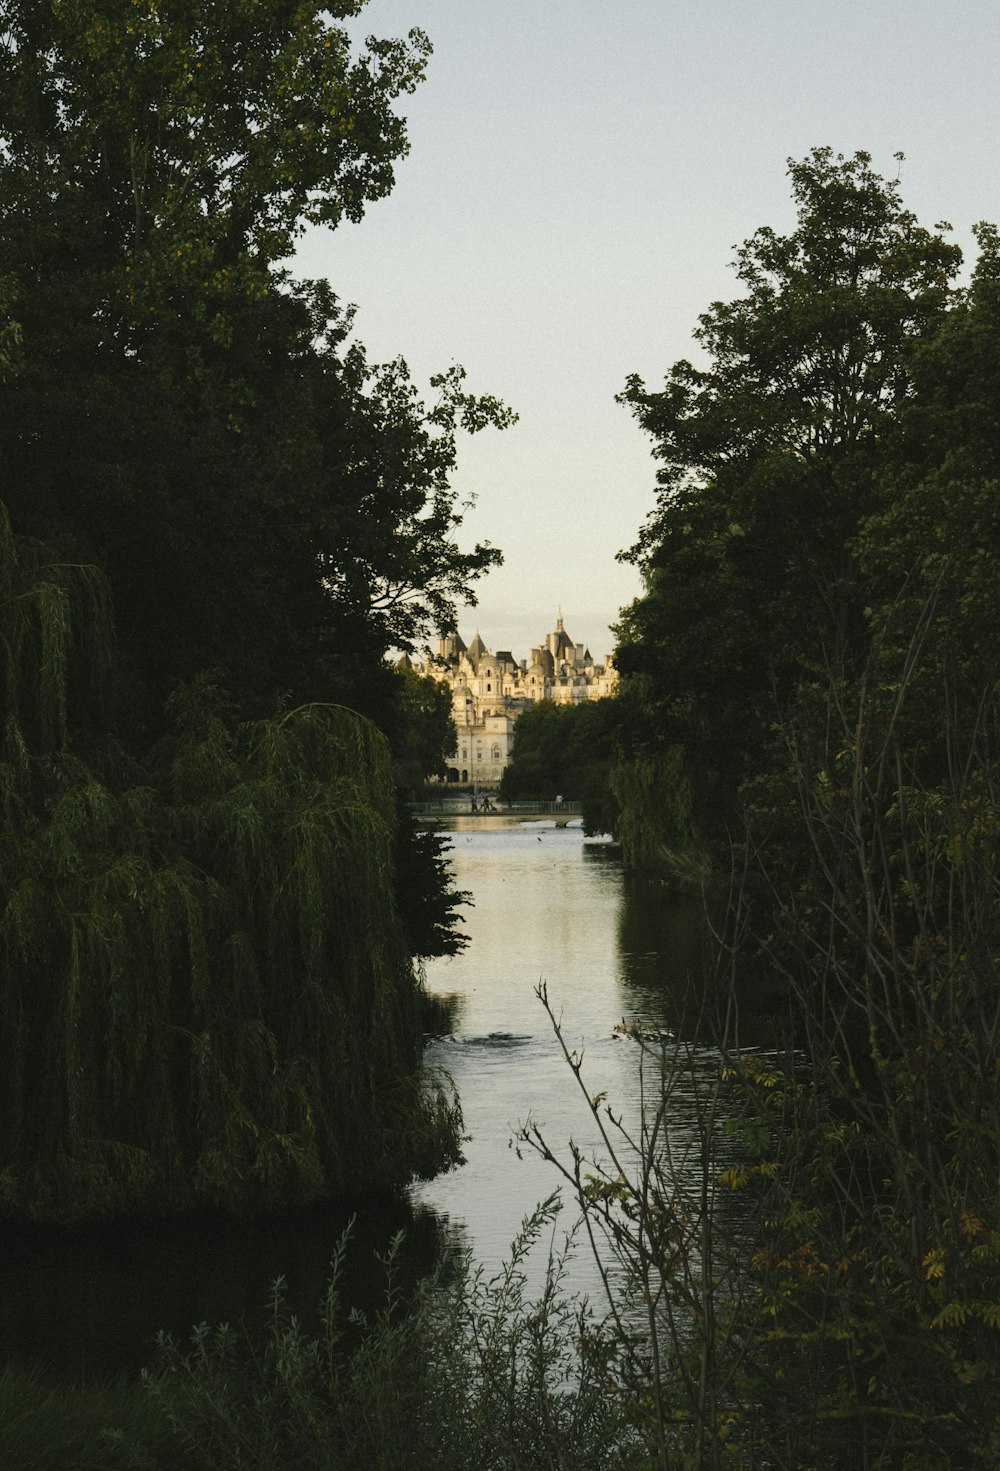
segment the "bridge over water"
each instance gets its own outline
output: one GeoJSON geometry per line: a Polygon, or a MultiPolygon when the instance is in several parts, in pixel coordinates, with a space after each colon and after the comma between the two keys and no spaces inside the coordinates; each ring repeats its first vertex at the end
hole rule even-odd
{"type": "Polygon", "coordinates": [[[513,821],[537,819],[552,819],[558,827],[581,821],[582,804],[577,801],[500,802],[490,799],[490,805],[484,812],[481,806],[482,798],[477,799],[477,808],[473,812],[471,796],[445,797],[436,801],[410,803],[411,810],[419,817],[445,817],[451,819],[474,819],[482,817],[513,821]]]}

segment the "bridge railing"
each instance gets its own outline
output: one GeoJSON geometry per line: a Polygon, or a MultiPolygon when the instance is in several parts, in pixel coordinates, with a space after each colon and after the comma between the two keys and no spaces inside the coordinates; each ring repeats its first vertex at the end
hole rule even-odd
{"type": "MultiPolygon", "coordinates": [[[[580,815],[583,805],[578,801],[500,802],[491,798],[491,811],[485,815],[550,815],[555,816],[580,815]]],[[[470,797],[451,797],[428,802],[414,802],[409,804],[410,810],[419,815],[481,815],[472,813],[470,797]]],[[[477,798],[477,810],[481,800],[477,798]]]]}

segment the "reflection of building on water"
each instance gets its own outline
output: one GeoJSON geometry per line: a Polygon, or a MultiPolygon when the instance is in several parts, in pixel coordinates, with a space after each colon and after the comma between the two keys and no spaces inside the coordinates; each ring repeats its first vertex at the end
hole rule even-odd
{"type": "Polygon", "coordinates": [[[448,783],[496,787],[510,759],[515,721],[528,706],[542,699],[574,704],[611,695],[618,678],[609,656],[598,664],[584,645],[573,642],[565,630],[560,611],[555,628],[540,647],[532,648],[528,658],[517,662],[509,651],[489,652],[478,632],[468,647],[457,632],[438,639],[435,656],[429,656],[423,672],[446,684],[451,690],[458,745],[447,774],[448,783]]]}

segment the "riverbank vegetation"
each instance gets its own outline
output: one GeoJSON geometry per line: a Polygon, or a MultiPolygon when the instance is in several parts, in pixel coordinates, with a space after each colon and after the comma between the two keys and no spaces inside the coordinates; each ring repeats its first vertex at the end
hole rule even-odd
{"type": "Polygon", "coordinates": [[[697,333],[706,365],[676,364],[659,392],[631,379],[623,397],[652,439],[660,465],[658,506],[630,555],[644,570],[645,594],[624,614],[619,651],[618,758],[609,782],[619,801],[618,830],[626,860],[668,879],[700,873],[734,970],[783,979],[786,1035],[798,1060],[766,1075],[735,1053],[754,1157],[730,1185],[758,1196],[761,1226],[751,1265],[753,1317],[736,1317],[744,1366],[759,1358],[753,1393],[734,1423],[770,1430],[764,1465],[929,1467],[995,1465],[1000,1449],[996,1388],[1000,1361],[1000,1123],[994,1098],[998,1065],[997,650],[991,629],[998,582],[1000,245],[993,225],[977,226],[978,257],[966,286],[955,285],[961,258],[944,225],[923,229],[864,153],[844,159],[823,148],[789,166],[797,225],[787,237],[762,228],[736,255],[742,296],[708,309],[697,333]]]}
{"type": "Polygon", "coordinates": [[[2,1016],[7,1062],[0,1085],[3,1148],[0,1197],[4,1214],[62,1221],[125,1211],[175,1211],[199,1204],[247,1211],[402,1180],[458,1152],[458,1108],[420,1072],[419,991],[393,891],[395,801],[387,742],[371,722],[335,704],[311,705],[271,720],[236,725],[213,680],[189,682],[168,704],[170,724],[142,762],[117,748],[102,721],[105,690],[117,667],[107,589],[98,572],[55,564],[45,549],[15,540],[3,517],[0,544],[0,665],[7,697],[2,848],[4,883],[2,1016]]]}
{"type": "MultiPolygon", "coordinates": [[[[629,555],[642,568],[646,591],[622,616],[607,799],[627,866],[658,881],[704,891],[719,953],[705,992],[717,1003],[724,1073],[734,1086],[727,1125],[747,1141],[746,1164],[725,1172],[724,1187],[757,1202],[756,1232],[741,1275],[713,1277],[712,1212],[690,1209],[679,1223],[654,1105],[631,1174],[569,1176],[584,1212],[604,1211],[605,1233],[650,1272],[669,1301],[677,1271],[697,1327],[667,1340],[659,1376],[675,1383],[692,1351],[696,1465],[934,1468],[998,1463],[997,1379],[1000,1368],[1000,1116],[995,1105],[1000,1033],[996,639],[1000,369],[1000,241],[993,225],[976,227],[978,254],[966,286],[956,285],[961,259],[945,225],[923,228],[864,153],[846,159],[822,148],[789,166],[797,222],[789,235],[761,228],[736,255],[740,297],[713,304],[700,320],[701,365],[676,363],[660,391],[632,378],[622,396],[652,440],[659,465],[658,506],[629,555]],[[730,1024],[759,976],[788,1059],[777,1065],[743,1054],[730,1024]]],[[[660,1465],[687,1464],[678,1450],[661,1441],[660,1465]]]]}
{"type": "Polygon", "coordinates": [[[486,543],[464,551],[454,472],[459,434],[511,422],[496,399],[470,395],[456,366],[437,378],[425,403],[401,362],[371,364],[329,283],[293,281],[283,264],[305,224],[352,222],[389,189],[407,137],[395,105],[420,82],[430,46],[420,31],[355,54],[335,14],[316,6],[55,6],[0,2],[0,416],[3,729],[0,1002],[8,1062],[0,1082],[0,1213],[64,1221],[125,1210],[170,1211],[206,1203],[240,1211],[401,1182],[456,1158],[460,1116],[447,1088],[422,1075],[418,956],[455,949],[455,896],[437,835],[417,831],[403,804],[417,752],[439,739],[442,713],[386,658],[444,623],[499,554],[486,543]]]}
{"type": "Polygon", "coordinates": [[[616,1351],[586,1307],[563,1291],[565,1259],[554,1255],[537,1297],[527,1291],[527,1258],[550,1231],[558,1209],[553,1197],[526,1220],[503,1268],[490,1280],[463,1255],[447,1261],[436,1274],[405,1293],[399,1284],[399,1237],[384,1256],[385,1292],[380,1307],[366,1315],[344,1308],[346,1235],[334,1251],[329,1284],[314,1329],[307,1329],[290,1313],[281,1281],[274,1284],[264,1333],[252,1336],[230,1325],[200,1325],[186,1342],[164,1339],[141,1385],[133,1381],[78,1390],[9,1368],[0,1380],[0,1458],[19,1471],[43,1471],[62,1465],[78,1471],[168,1471],[301,1467],[313,1471],[349,1463],[373,1471],[505,1471],[512,1466],[537,1471],[561,1464],[596,1471],[632,1465],[645,1440],[629,1402],[608,1393],[607,1363],[616,1351]]]}
{"type": "Polygon", "coordinates": [[[548,699],[534,703],[517,718],[511,759],[501,778],[500,795],[502,801],[536,800],[553,801],[561,794],[584,804],[588,833],[607,832],[606,794],[609,768],[614,751],[615,709],[606,699],[576,704],[559,704],[548,699]]]}
{"type": "MultiPolygon", "coordinates": [[[[537,1305],[526,1300],[521,1253],[492,1285],[460,1269],[344,1335],[333,1288],[320,1334],[305,1334],[276,1300],[266,1343],[201,1328],[190,1346],[165,1345],[135,1417],[93,1392],[91,1408],[6,1371],[11,1464],[320,1465],[882,1468],[928,1471],[1000,1461],[1000,1030],[996,775],[1000,421],[1000,236],[985,224],[967,285],[946,226],[922,227],[867,157],[819,149],[790,165],[795,229],[760,229],[736,255],[740,296],[708,308],[697,332],[703,364],[676,363],[660,391],[632,378],[623,393],[660,462],[658,505],[633,550],[646,590],[621,620],[619,695],[605,707],[532,715],[517,755],[526,779],[598,800],[630,866],[707,888],[718,945],[705,993],[718,1008],[719,1064],[696,1109],[696,1159],[671,1154],[670,1105],[685,1049],[649,1039],[649,1110],[631,1135],[601,1097],[589,1100],[609,1154],[593,1163],[529,1130],[522,1139],[562,1170],[596,1248],[619,1261],[603,1327],[561,1296],[556,1266],[537,1305]],[[740,1048],[735,989],[755,967],[783,983],[773,1056],[740,1048]],[[741,1160],[720,1168],[722,1132],[739,1140],[741,1160]],[[91,1411],[122,1433],[95,1438],[91,1411]]],[[[450,1091],[422,1073],[417,956],[454,949],[454,906],[438,840],[407,823],[397,798],[440,731],[442,703],[385,659],[449,620],[498,555],[487,543],[463,551],[453,475],[459,434],[510,423],[509,411],[450,369],[423,403],[402,362],[372,365],[328,283],[293,281],[283,265],[303,224],[355,220],[388,189],[407,140],[393,104],[420,82],[429,46],[419,31],[354,57],[334,13],[312,6],[146,7],[94,0],[59,7],[0,0],[0,466],[0,621],[4,716],[0,757],[0,1008],[7,1064],[0,1079],[0,1214],[56,1221],[212,1204],[236,1212],[402,1182],[457,1157],[461,1119],[450,1091]]]]}
{"type": "Polygon", "coordinates": [[[898,182],[877,176],[864,153],[845,160],[823,148],[789,167],[797,225],[787,236],[763,227],[739,250],[735,264],[741,295],[706,311],[695,334],[704,366],[676,363],[659,391],[632,377],[622,396],[653,443],[658,468],[657,506],[628,556],[642,569],[646,592],[624,612],[616,661],[621,674],[617,766],[612,775],[626,860],[653,865],[657,855],[693,850],[728,868],[727,851],[743,820],[766,821],[774,805],[768,786],[787,780],[791,731],[835,792],[840,786],[834,767],[844,722],[834,729],[828,712],[856,707],[867,691],[907,684],[905,724],[894,731],[907,766],[917,762],[920,781],[933,784],[948,774],[941,724],[948,711],[962,723],[973,721],[997,674],[975,610],[992,607],[997,546],[991,492],[997,473],[995,338],[1000,297],[1000,259],[995,228],[978,226],[979,256],[967,287],[955,286],[962,255],[943,225],[926,230],[904,206],[898,182]]]}

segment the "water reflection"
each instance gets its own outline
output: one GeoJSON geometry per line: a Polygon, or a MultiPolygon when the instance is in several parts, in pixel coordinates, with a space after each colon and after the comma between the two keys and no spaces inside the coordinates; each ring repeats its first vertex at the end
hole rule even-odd
{"type": "MultiPolygon", "coordinates": [[[[644,1103],[660,1100],[666,1066],[669,1097],[663,1133],[681,1172],[699,1167],[702,1097],[718,1083],[719,1052],[710,1044],[704,1004],[704,927],[698,905],[625,880],[614,848],[587,842],[579,831],[466,823],[452,838],[458,886],[473,893],[468,951],[428,967],[431,992],[466,997],[455,1033],[434,1043],[433,1058],[451,1072],[459,1089],[469,1134],[466,1165],[419,1188],[414,1199],[438,1212],[487,1267],[498,1266],[522,1219],[559,1182],[551,1166],[513,1143],[519,1127],[530,1122],[560,1154],[572,1139],[585,1151],[602,1149],[589,1110],[535,990],[543,980],[568,1047],[584,1057],[582,1074],[589,1096],[602,1091],[635,1130],[644,1103]],[[614,1030],[621,1017],[677,1040],[679,1051],[652,1048],[614,1030]]],[[[570,1284],[587,1291],[595,1288],[594,1268],[581,1260],[570,1284]]]]}
{"type": "Polygon", "coordinates": [[[351,1219],[355,1217],[342,1282],[345,1305],[373,1308],[381,1301],[385,1278],[376,1255],[384,1254],[395,1231],[405,1232],[401,1287],[429,1272],[443,1249],[441,1221],[395,1198],[278,1212],[249,1222],[209,1213],[174,1221],[114,1222],[72,1230],[4,1228],[0,1268],[0,1346],[8,1356],[89,1377],[148,1364],[157,1332],[162,1329],[185,1341],[195,1323],[244,1322],[251,1332],[263,1325],[271,1284],[280,1276],[286,1279],[289,1306],[306,1325],[319,1324],[316,1310],[326,1287],[332,1250],[351,1219]]]}
{"type": "Polygon", "coordinates": [[[640,880],[623,878],[617,928],[618,939],[619,981],[637,1015],[670,1011],[674,1030],[683,1035],[689,1034],[702,1012],[707,954],[704,916],[699,902],[692,898],[666,893],[661,886],[640,880]]]}
{"type": "MultiPolygon", "coordinates": [[[[382,1288],[381,1271],[374,1259],[400,1228],[407,1234],[406,1268],[415,1281],[450,1246],[467,1246],[487,1270],[500,1264],[523,1219],[558,1183],[551,1167],[513,1141],[519,1126],[531,1120],[559,1150],[572,1138],[584,1148],[598,1148],[590,1114],[535,990],[544,981],[569,1048],[583,1054],[583,1076],[590,1095],[603,1090],[632,1127],[645,1100],[661,1097],[661,1065],[668,1070],[669,1098],[662,1137],[681,1173],[698,1171],[702,1097],[718,1078],[718,1055],[697,1020],[702,1013],[703,931],[698,906],[625,881],[614,848],[585,841],[579,830],[505,824],[488,818],[464,821],[452,837],[457,884],[475,898],[466,920],[471,942],[465,953],[427,966],[429,1059],[450,1072],[460,1090],[469,1138],[464,1166],[413,1189],[410,1199],[361,1203],[344,1292],[352,1302],[374,1304],[382,1288]],[[673,1034],[680,1050],[650,1048],[613,1030],[623,1017],[673,1034]]],[[[7,1232],[0,1255],[0,1344],[12,1353],[78,1371],[97,1372],[146,1362],[158,1328],[185,1338],[195,1322],[258,1321],[274,1277],[285,1276],[293,1309],[308,1323],[325,1287],[331,1252],[352,1211],[347,1207],[283,1213],[250,1223],[215,1217],[138,1227],[113,1224],[78,1232],[7,1232]]],[[[592,1292],[597,1285],[593,1265],[581,1257],[569,1285],[592,1292]]]]}

